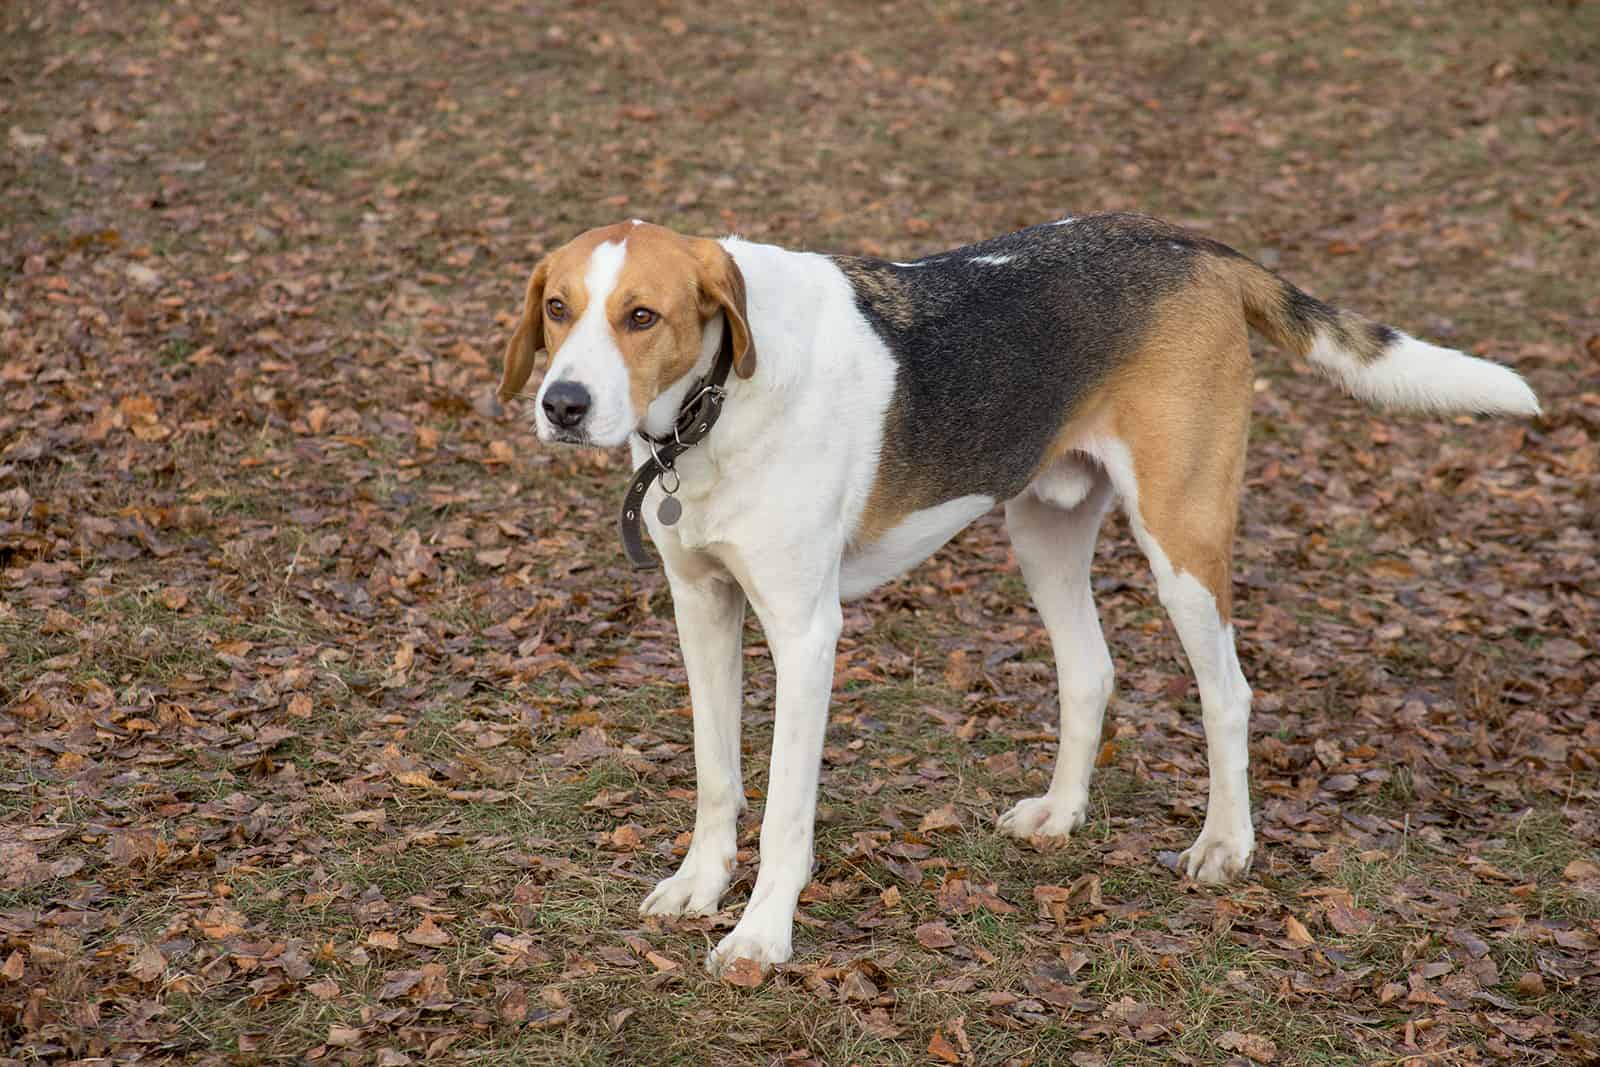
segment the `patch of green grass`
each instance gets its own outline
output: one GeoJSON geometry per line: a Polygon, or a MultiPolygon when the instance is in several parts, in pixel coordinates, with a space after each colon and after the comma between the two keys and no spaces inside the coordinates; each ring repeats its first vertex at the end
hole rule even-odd
{"type": "Polygon", "coordinates": [[[1600,895],[1579,889],[1562,874],[1575,859],[1600,864],[1600,850],[1574,835],[1568,816],[1558,807],[1544,807],[1530,810],[1515,820],[1499,846],[1485,849],[1484,858],[1535,887],[1527,901],[1529,913],[1541,918],[1582,923],[1600,919],[1600,895]]]}

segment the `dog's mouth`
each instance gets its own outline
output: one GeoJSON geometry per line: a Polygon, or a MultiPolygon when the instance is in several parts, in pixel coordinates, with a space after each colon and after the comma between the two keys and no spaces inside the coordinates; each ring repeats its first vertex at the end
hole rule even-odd
{"type": "Polygon", "coordinates": [[[568,428],[553,426],[542,420],[538,420],[535,425],[537,435],[542,444],[607,450],[626,444],[632,432],[619,435],[609,431],[599,434],[592,432],[592,428],[586,425],[568,428]]]}
{"type": "Polygon", "coordinates": [[[584,432],[577,430],[550,428],[541,436],[546,444],[554,444],[570,445],[582,447],[596,447],[595,442],[584,432]]]}

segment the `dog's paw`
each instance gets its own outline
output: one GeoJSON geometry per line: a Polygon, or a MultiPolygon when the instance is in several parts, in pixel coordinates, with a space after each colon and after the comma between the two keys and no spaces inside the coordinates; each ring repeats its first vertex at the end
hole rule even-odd
{"type": "Polygon", "coordinates": [[[1202,883],[1219,884],[1232,880],[1245,872],[1250,864],[1254,847],[1254,832],[1247,822],[1242,829],[1225,832],[1214,830],[1208,822],[1192,846],[1179,856],[1179,867],[1191,878],[1202,883]]]}
{"type": "Polygon", "coordinates": [[[715,914],[719,909],[720,899],[730,881],[728,873],[711,865],[691,865],[686,863],[676,874],[659,882],[640,905],[640,915],[671,916],[701,916],[715,914]]]}
{"type": "Polygon", "coordinates": [[[792,923],[770,924],[743,920],[712,950],[706,961],[706,969],[713,976],[720,977],[732,970],[737,960],[751,960],[764,973],[774,965],[788,962],[792,953],[791,935],[792,923]]]}
{"type": "Polygon", "coordinates": [[[1047,795],[1022,800],[1001,816],[997,825],[1001,832],[1040,847],[1064,844],[1072,832],[1085,822],[1087,802],[1072,803],[1047,795]]]}

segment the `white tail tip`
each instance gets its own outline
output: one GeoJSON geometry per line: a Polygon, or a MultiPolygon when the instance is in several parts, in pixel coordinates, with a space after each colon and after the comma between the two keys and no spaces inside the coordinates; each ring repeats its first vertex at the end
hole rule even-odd
{"type": "Polygon", "coordinates": [[[1468,412],[1532,416],[1541,411],[1537,397],[1521,376],[1509,368],[1400,333],[1375,360],[1364,361],[1332,340],[1327,334],[1319,335],[1309,354],[1309,360],[1358,398],[1379,407],[1438,412],[1468,412]]]}

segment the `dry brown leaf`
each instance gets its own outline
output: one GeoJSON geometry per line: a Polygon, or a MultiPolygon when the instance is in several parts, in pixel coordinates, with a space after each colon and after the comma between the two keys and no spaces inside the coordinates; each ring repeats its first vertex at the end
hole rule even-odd
{"type": "Polygon", "coordinates": [[[1574,859],[1565,866],[1562,873],[1565,879],[1576,882],[1595,880],[1600,880],[1600,865],[1586,859],[1574,859]]]}
{"type": "Polygon", "coordinates": [[[1257,1063],[1270,1063],[1275,1061],[1278,1050],[1274,1042],[1268,1038],[1258,1034],[1228,1030],[1221,1034],[1217,1039],[1218,1046],[1224,1050],[1241,1053],[1257,1063]]]}
{"type": "Polygon", "coordinates": [[[434,947],[442,946],[450,943],[454,940],[448,932],[436,925],[432,916],[428,914],[415,929],[403,935],[405,941],[415,945],[434,947]]]}
{"type": "Polygon", "coordinates": [[[147,944],[141,947],[128,966],[128,974],[143,983],[154,983],[165,975],[167,964],[167,960],[156,946],[147,944]]]}
{"type": "Polygon", "coordinates": [[[949,653],[944,673],[944,680],[949,687],[958,692],[965,692],[970,688],[977,674],[976,664],[970,660],[965,650],[957,649],[949,653]]]}
{"type": "Polygon", "coordinates": [[[399,937],[394,932],[377,930],[370,933],[366,940],[367,944],[384,950],[399,950],[401,946],[399,937]]]}
{"type": "Polygon", "coordinates": [[[934,921],[919,925],[915,931],[915,937],[918,943],[927,949],[934,950],[949,948],[956,944],[956,940],[944,921],[934,921]]]}
{"type": "Polygon", "coordinates": [[[927,812],[919,824],[919,832],[924,833],[958,830],[963,826],[953,803],[949,803],[927,812]]]}
{"type": "Polygon", "coordinates": [[[961,1055],[954,1045],[946,1038],[942,1029],[936,1028],[927,1047],[928,1054],[941,1062],[952,1064],[961,1064],[961,1055]]]}
{"type": "Polygon", "coordinates": [[[743,988],[755,988],[762,984],[765,976],[762,968],[756,961],[742,957],[736,959],[722,971],[721,979],[724,983],[743,988]]]}
{"type": "Polygon", "coordinates": [[[1348,936],[1361,934],[1367,932],[1375,925],[1376,917],[1367,909],[1351,906],[1341,901],[1337,901],[1330,905],[1326,912],[1329,923],[1338,933],[1348,936]]]}
{"type": "Polygon", "coordinates": [[[350,1047],[359,1043],[363,1033],[363,1029],[332,1023],[326,1040],[328,1044],[340,1047],[350,1047]]]}
{"type": "Polygon", "coordinates": [[[863,1002],[870,1001],[878,997],[879,993],[878,987],[859,970],[853,970],[842,979],[839,986],[839,991],[842,998],[847,1001],[863,1002]]]}
{"type": "Polygon", "coordinates": [[[337,999],[340,995],[341,991],[338,983],[330,978],[325,978],[305,986],[306,990],[319,1000],[326,1002],[337,999]]]}

